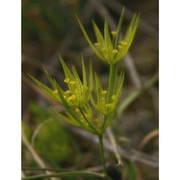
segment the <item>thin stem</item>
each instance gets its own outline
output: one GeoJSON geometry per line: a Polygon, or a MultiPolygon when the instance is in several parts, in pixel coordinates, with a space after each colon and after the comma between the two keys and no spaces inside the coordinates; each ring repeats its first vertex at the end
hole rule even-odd
{"type": "Polygon", "coordinates": [[[55,168],[46,168],[32,167],[22,167],[23,172],[24,171],[28,171],[26,170],[30,171],[28,170],[35,171],[48,171],[46,170],[51,171],[56,171],[60,172],[61,171],[65,171],[65,169],[55,168]]]}
{"type": "Polygon", "coordinates": [[[113,92],[115,88],[114,85],[115,87],[117,77],[118,63],[113,63],[115,64],[110,64],[110,71],[109,75],[108,88],[108,103],[109,101],[110,100],[112,95],[113,95],[113,92]]]}
{"type": "Polygon", "coordinates": [[[104,172],[106,175],[106,167],[104,155],[104,150],[103,141],[103,137],[101,133],[100,135],[98,135],[99,142],[99,146],[100,150],[99,148],[100,152],[100,155],[103,167],[104,172]]]}
{"type": "Polygon", "coordinates": [[[23,178],[21,179],[24,180],[29,180],[41,178],[52,177],[74,177],[72,178],[77,177],[97,177],[104,178],[105,176],[105,174],[96,173],[92,172],[80,171],[69,171],[67,172],[55,173],[49,174],[45,174],[35,175],[23,178]]]}

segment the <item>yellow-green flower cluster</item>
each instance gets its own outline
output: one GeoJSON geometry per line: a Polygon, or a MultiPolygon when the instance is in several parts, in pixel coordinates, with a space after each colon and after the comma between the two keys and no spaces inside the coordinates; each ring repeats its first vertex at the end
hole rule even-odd
{"type": "Polygon", "coordinates": [[[78,22],[83,33],[87,41],[96,55],[102,60],[108,63],[108,64],[112,64],[117,62],[123,58],[128,51],[131,44],[133,40],[139,21],[139,15],[134,15],[126,32],[124,36],[125,37],[119,37],[122,35],[121,28],[122,20],[124,12],[124,10],[123,10],[119,21],[118,26],[116,31],[109,32],[108,23],[107,19],[106,21],[105,19],[104,30],[104,35],[101,33],[98,27],[94,21],[93,22],[93,26],[96,38],[96,42],[94,43],[92,42],[87,34],[87,33],[78,17],[77,18],[78,22]]]}
{"type": "Polygon", "coordinates": [[[102,133],[106,129],[114,117],[116,110],[121,94],[123,83],[124,77],[124,73],[121,73],[118,81],[114,87],[114,92],[113,90],[111,94],[108,88],[108,90],[102,88],[100,81],[97,75],[95,74],[96,96],[96,100],[92,99],[92,103],[94,107],[98,113],[97,114],[98,123],[97,126],[100,127],[102,133]]]}
{"type": "Polygon", "coordinates": [[[70,106],[82,106],[85,104],[86,104],[90,97],[90,93],[91,89],[88,87],[87,82],[86,72],[84,62],[82,59],[82,70],[83,80],[82,82],[75,68],[73,68],[72,72],[70,71],[61,57],[60,56],[61,63],[63,67],[66,78],[65,77],[64,81],[67,85],[68,89],[62,93],[64,98],[70,106]]]}
{"type": "Polygon", "coordinates": [[[114,116],[115,109],[119,100],[120,95],[123,81],[123,74],[121,74],[119,81],[117,84],[116,90],[109,100],[108,97],[108,90],[103,90],[100,81],[97,75],[95,73],[95,87],[93,87],[94,82],[94,78],[91,63],[90,66],[88,79],[87,76],[87,71],[86,71],[83,58],[82,59],[82,76],[81,80],[74,66],[71,71],[67,66],[62,57],[59,54],[60,61],[64,71],[65,77],[64,82],[66,86],[65,90],[62,89],[55,79],[51,78],[45,70],[47,77],[53,88],[53,89],[48,87],[33,77],[31,76],[32,80],[45,92],[51,97],[55,100],[61,103],[64,107],[66,111],[62,113],[53,110],[59,117],[68,123],[73,124],[71,125],[79,126],[95,134],[102,134],[112,120],[114,116]]]}
{"type": "Polygon", "coordinates": [[[115,102],[116,95],[112,95],[111,98],[110,102],[107,102],[107,90],[102,90],[99,95],[98,100],[96,107],[98,110],[98,111],[102,112],[102,114],[106,115],[113,111],[115,106],[114,102],[115,102]]]}

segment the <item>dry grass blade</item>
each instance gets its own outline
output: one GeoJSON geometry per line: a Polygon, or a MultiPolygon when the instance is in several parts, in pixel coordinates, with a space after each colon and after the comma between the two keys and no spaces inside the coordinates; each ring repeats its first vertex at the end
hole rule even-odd
{"type": "Polygon", "coordinates": [[[122,165],[123,165],[121,161],[121,157],[119,152],[118,151],[116,140],[110,127],[107,129],[107,134],[112,145],[114,149],[114,153],[116,158],[117,158],[117,163],[118,161],[117,166],[122,165]]]}
{"type": "Polygon", "coordinates": [[[139,146],[139,149],[142,150],[147,143],[153,138],[159,135],[159,131],[160,130],[156,129],[152,131],[145,136],[142,140],[139,146]]]}
{"type": "MultiPolygon", "coordinates": [[[[22,140],[24,144],[28,150],[31,154],[34,159],[38,164],[41,168],[47,168],[46,164],[44,162],[37,153],[30,143],[27,139],[26,136],[22,130],[22,140]]],[[[45,171],[46,174],[52,174],[48,171],[45,171]]],[[[49,178],[52,180],[57,180],[57,178],[49,178]]],[[[58,180],[60,180],[59,178],[58,180]]]]}

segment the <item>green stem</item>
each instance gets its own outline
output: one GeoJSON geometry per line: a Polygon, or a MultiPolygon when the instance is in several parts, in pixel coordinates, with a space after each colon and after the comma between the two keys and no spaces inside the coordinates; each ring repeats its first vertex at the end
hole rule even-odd
{"type": "Polygon", "coordinates": [[[41,178],[52,177],[74,177],[72,178],[77,177],[96,177],[105,178],[105,174],[96,173],[92,172],[78,171],[68,171],[66,172],[57,173],[47,174],[43,174],[31,176],[22,178],[22,180],[29,180],[41,178]]]}
{"type": "Polygon", "coordinates": [[[118,67],[118,63],[113,63],[115,64],[110,64],[110,71],[109,75],[108,88],[108,103],[110,101],[111,97],[113,94],[115,87],[117,76],[118,67]]]}
{"type": "Polygon", "coordinates": [[[99,141],[99,145],[100,155],[103,167],[104,173],[105,175],[106,173],[106,167],[104,155],[104,150],[103,141],[103,137],[101,133],[99,136],[98,134],[99,141]]]}

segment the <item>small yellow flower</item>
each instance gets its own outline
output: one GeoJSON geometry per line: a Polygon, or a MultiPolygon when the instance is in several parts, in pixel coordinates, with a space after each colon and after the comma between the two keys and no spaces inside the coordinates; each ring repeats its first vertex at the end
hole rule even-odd
{"type": "Polygon", "coordinates": [[[77,107],[75,110],[78,114],[80,111],[77,107]]]}
{"type": "Polygon", "coordinates": [[[94,43],[95,46],[99,47],[101,44],[98,42],[94,43]]]}
{"type": "Polygon", "coordinates": [[[70,94],[70,90],[66,90],[64,93],[65,95],[69,95],[70,94]]]}
{"type": "Polygon", "coordinates": [[[107,90],[103,90],[100,92],[104,95],[107,94],[107,90]]]}
{"type": "Polygon", "coordinates": [[[114,95],[110,97],[112,98],[110,99],[115,100],[116,99],[116,95],[114,95]]]}
{"type": "Polygon", "coordinates": [[[58,94],[58,90],[56,88],[53,92],[54,95],[57,95],[58,94]]]}
{"type": "Polygon", "coordinates": [[[69,78],[65,78],[64,81],[66,83],[67,83],[71,80],[69,78]]]}
{"type": "Polygon", "coordinates": [[[111,33],[114,37],[117,33],[117,31],[111,31],[111,33]]]}
{"type": "Polygon", "coordinates": [[[127,42],[123,40],[119,42],[120,45],[125,46],[127,45],[127,42]]]}
{"type": "Polygon", "coordinates": [[[126,46],[127,44],[127,42],[123,40],[119,42],[121,44],[119,45],[126,46]]]}
{"type": "Polygon", "coordinates": [[[113,53],[114,55],[118,53],[118,50],[117,49],[113,49],[112,51],[112,55],[113,53]]]}
{"type": "Polygon", "coordinates": [[[68,97],[67,101],[71,101],[76,99],[76,97],[77,96],[73,95],[69,97],[68,97]]]}

